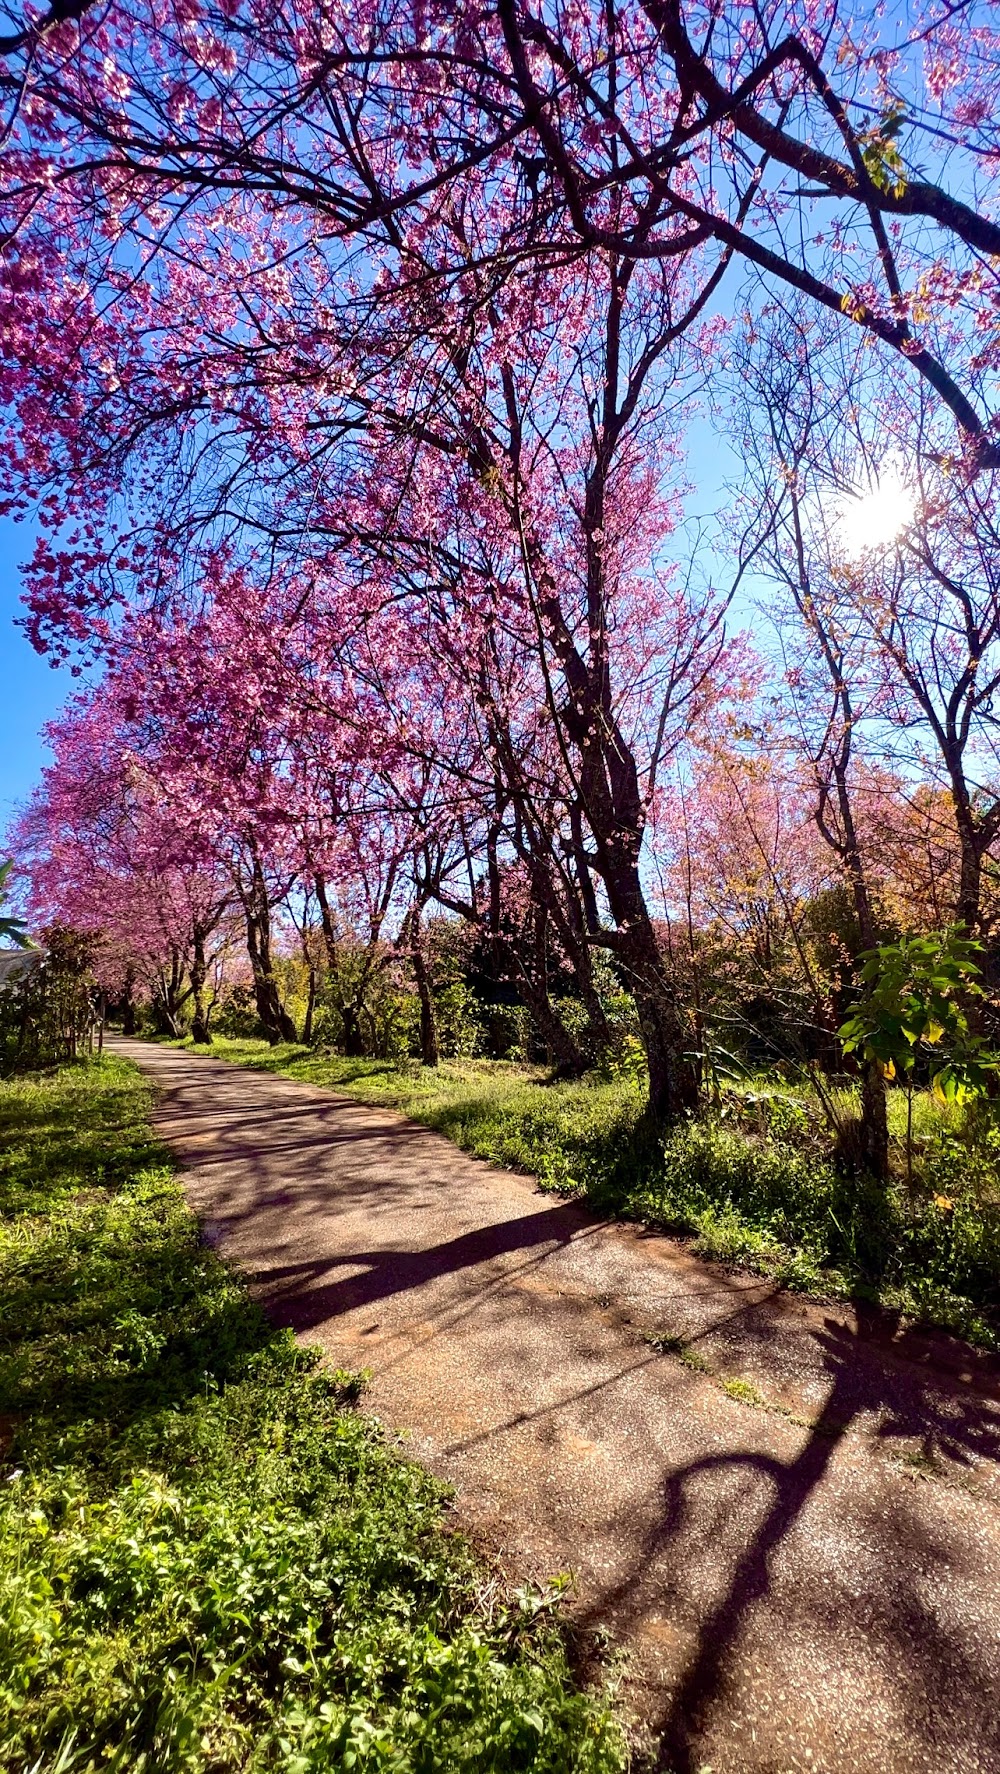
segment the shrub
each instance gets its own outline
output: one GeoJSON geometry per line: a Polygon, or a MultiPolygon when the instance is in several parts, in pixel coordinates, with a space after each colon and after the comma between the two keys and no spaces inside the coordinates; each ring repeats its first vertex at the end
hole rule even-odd
{"type": "Polygon", "coordinates": [[[434,990],[440,1054],[446,1058],[472,1057],[480,1051],[483,1040],[483,1029],[480,1017],[480,1007],[473,993],[462,979],[453,979],[434,990]]]}
{"type": "Polygon", "coordinates": [[[213,1032],[234,1039],[263,1037],[253,987],[246,984],[238,984],[230,987],[211,1015],[213,1032]]]}

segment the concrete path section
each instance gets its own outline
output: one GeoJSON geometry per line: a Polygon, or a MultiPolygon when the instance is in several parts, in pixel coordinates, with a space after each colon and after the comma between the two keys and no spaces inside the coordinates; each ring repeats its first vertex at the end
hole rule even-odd
{"type": "Polygon", "coordinates": [[[573,1574],[568,1604],[585,1644],[607,1642],[623,1652],[623,1700],[642,1742],[679,1774],[997,1774],[1000,1769],[1000,1388],[997,1365],[943,1340],[900,1333],[883,1317],[801,1300],[755,1278],[707,1267],[668,1239],[610,1223],[472,1158],[403,1117],[306,1085],[139,1042],[115,1041],[114,1050],[138,1062],[160,1088],[157,1126],[185,1165],[184,1185],[210,1239],[245,1272],[270,1313],[342,1367],[372,1369],[368,1405],[419,1460],[455,1485],[459,1518],[517,1579],[573,1574]]]}

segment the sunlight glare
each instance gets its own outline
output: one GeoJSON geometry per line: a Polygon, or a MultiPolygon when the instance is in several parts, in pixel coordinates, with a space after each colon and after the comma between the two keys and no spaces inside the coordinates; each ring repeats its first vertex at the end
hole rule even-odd
{"type": "Polygon", "coordinates": [[[866,491],[847,496],[842,502],[838,514],[839,543],[848,556],[855,559],[890,546],[913,519],[916,502],[914,489],[905,480],[898,463],[887,462],[880,476],[871,482],[866,491]]]}

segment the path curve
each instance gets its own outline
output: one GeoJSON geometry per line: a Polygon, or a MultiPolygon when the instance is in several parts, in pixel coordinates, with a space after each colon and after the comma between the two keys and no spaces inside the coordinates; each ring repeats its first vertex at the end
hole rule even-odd
{"type": "Polygon", "coordinates": [[[158,1085],[157,1127],[185,1166],[184,1185],[210,1239],[246,1273],[272,1317],[321,1347],[333,1365],[373,1370],[368,1405],[421,1461],[455,1484],[459,1516],[519,1579],[574,1574],[569,1606],[584,1635],[605,1630],[626,1652],[624,1702],[678,1774],[996,1774],[1000,1766],[1000,1390],[997,1364],[932,1339],[888,1334],[884,1323],[780,1293],[770,1283],[703,1265],[668,1239],[608,1223],[477,1160],[403,1117],[311,1086],[137,1041],[112,1042],[158,1085]],[[684,1339],[685,1357],[653,1347],[650,1338],[684,1339]]]}

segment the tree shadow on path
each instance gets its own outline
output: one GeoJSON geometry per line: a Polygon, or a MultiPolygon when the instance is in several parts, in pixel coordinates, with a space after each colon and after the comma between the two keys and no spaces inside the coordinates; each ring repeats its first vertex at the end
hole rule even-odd
{"type": "Polygon", "coordinates": [[[462,1271],[472,1271],[519,1252],[564,1245],[588,1227],[577,1207],[552,1207],[473,1230],[425,1249],[387,1248],[340,1253],[327,1257],[307,1258],[282,1266],[257,1270],[254,1279],[267,1303],[269,1314],[296,1331],[309,1330],[342,1314],[424,1286],[462,1271]],[[320,1277],[336,1269],[363,1270],[321,1284],[320,1277]]]}
{"type": "MultiPolygon", "coordinates": [[[[759,1451],[736,1449],[700,1457],[668,1473],[662,1494],[663,1516],[645,1539],[628,1577],[599,1595],[579,1621],[586,1631],[612,1619],[619,1630],[638,1623],[649,1610],[648,1578],[652,1567],[671,1545],[676,1550],[687,1521],[698,1513],[696,1494],[700,1481],[739,1471],[769,1488],[772,1496],[755,1530],[733,1560],[720,1598],[700,1612],[693,1649],[663,1715],[648,1721],[661,1745],[659,1766],[673,1774],[696,1774],[705,1762],[705,1734],[737,1666],[741,1637],[752,1628],[753,1611],[771,1592],[778,1554],[825,1477],[859,1407],[853,1372],[862,1335],[831,1321],[819,1338],[833,1383],[799,1453],[788,1462],[759,1451]]],[[[938,1685],[955,1678],[967,1696],[977,1687],[977,1672],[968,1667],[960,1646],[944,1641],[934,1618],[910,1591],[901,1601],[899,1587],[901,1549],[893,1543],[893,1527],[881,1524],[884,1533],[877,1549],[893,1591],[892,1604],[883,1611],[898,1644],[903,1645],[915,1688],[933,1702],[938,1685]]],[[[878,1429],[879,1438],[920,1433],[925,1447],[937,1447],[957,1460],[1000,1457],[1000,1412],[981,1397],[968,1394],[951,1399],[945,1415],[936,1391],[922,1401],[910,1420],[890,1415],[878,1429]]],[[[978,1681],[984,1725],[1000,1762],[991,1689],[980,1674],[978,1681]]],[[[944,1724],[940,1766],[946,1766],[952,1741],[944,1724]]]]}

